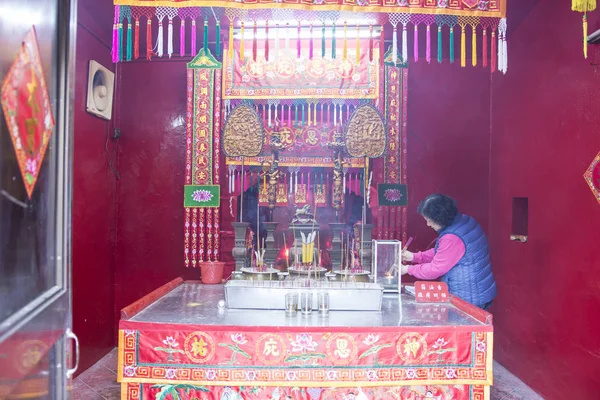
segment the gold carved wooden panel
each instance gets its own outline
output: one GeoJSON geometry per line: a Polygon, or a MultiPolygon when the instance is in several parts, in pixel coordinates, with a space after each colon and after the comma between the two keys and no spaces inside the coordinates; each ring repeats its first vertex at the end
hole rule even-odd
{"type": "Polygon", "coordinates": [[[226,155],[230,157],[237,157],[241,156],[250,157],[256,157],[262,152],[264,137],[264,130],[261,120],[255,110],[251,106],[245,105],[239,105],[228,116],[223,133],[223,148],[226,155]]]}
{"type": "Polygon", "coordinates": [[[364,105],[357,108],[352,115],[347,127],[346,138],[346,146],[348,154],[352,157],[362,157],[377,158],[382,156],[385,150],[386,146],[385,126],[383,121],[377,110],[372,105],[364,105]]]}

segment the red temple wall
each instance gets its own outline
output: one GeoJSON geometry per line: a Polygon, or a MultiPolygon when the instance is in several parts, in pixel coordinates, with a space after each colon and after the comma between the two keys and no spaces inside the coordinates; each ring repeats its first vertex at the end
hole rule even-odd
{"type": "Polygon", "coordinates": [[[114,318],[114,235],[116,204],[116,179],[108,167],[108,156],[105,150],[106,137],[113,124],[85,112],[86,102],[89,59],[95,60],[113,70],[110,53],[111,39],[111,27],[102,21],[110,21],[114,11],[110,2],[96,4],[90,0],[83,0],[78,3],[77,52],[75,79],[73,197],[72,218],[72,232],[73,330],[79,336],[81,355],[79,372],[87,369],[114,347],[116,324],[114,318]]]}
{"type": "MultiPolygon", "coordinates": [[[[494,75],[492,82],[492,126],[489,225],[493,267],[499,287],[498,299],[492,310],[495,320],[495,358],[547,399],[589,399],[598,397],[600,361],[599,321],[595,316],[599,307],[600,208],[582,175],[600,149],[600,100],[598,93],[600,78],[594,66],[600,59],[599,46],[590,46],[590,59],[584,60],[582,53],[581,14],[572,12],[565,4],[529,0],[509,8],[509,71],[506,76],[494,75]],[[529,241],[523,244],[510,241],[512,197],[529,197],[529,241]]],[[[600,28],[598,12],[589,15],[591,33],[600,28]]]]}

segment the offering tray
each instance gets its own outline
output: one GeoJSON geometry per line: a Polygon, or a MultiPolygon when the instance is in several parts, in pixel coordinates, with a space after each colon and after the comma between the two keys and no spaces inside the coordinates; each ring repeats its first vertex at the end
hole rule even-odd
{"type": "Polygon", "coordinates": [[[264,270],[260,270],[255,268],[242,268],[241,271],[243,273],[244,279],[253,280],[259,280],[264,281],[277,280],[279,279],[278,274],[280,271],[274,268],[268,268],[264,270]]]}
{"type": "Polygon", "coordinates": [[[371,272],[369,271],[350,272],[350,270],[334,270],[333,273],[337,276],[336,280],[347,282],[370,282],[370,276],[371,272]]]}
{"type": "Polygon", "coordinates": [[[316,267],[308,269],[304,267],[295,267],[293,266],[287,269],[291,274],[304,275],[320,275],[326,272],[327,270],[326,268],[320,267],[316,267]]]}
{"type": "Polygon", "coordinates": [[[331,282],[316,280],[284,281],[267,280],[261,281],[246,281],[236,280],[227,282],[224,287],[225,291],[226,304],[229,309],[260,309],[285,310],[285,295],[289,293],[299,293],[309,291],[315,293],[313,297],[313,309],[317,309],[317,298],[316,293],[323,292],[329,293],[331,311],[381,311],[383,288],[380,284],[365,282],[331,282]]]}

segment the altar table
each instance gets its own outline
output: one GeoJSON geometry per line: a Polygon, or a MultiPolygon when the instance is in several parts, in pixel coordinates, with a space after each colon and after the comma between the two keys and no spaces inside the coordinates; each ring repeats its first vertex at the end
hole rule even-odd
{"type": "Polygon", "coordinates": [[[348,399],[433,399],[444,400],[489,399],[489,389],[493,379],[492,370],[493,325],[492,315],[456,298],[445,304],[418,304],[410,294],[385,294],[381,312],[331,311],[328,317],[321,317],[315,312],[308,316],[286,317],[284,310],[239,310],[218,308],[219,301],[224,299],[223,285],[203,285],[198,282],[176,279],[122,310],[119,327],[118,376],[124,400],[151,399],[167,400],[236,399],[303,399],[307,400],[348,399]]]}

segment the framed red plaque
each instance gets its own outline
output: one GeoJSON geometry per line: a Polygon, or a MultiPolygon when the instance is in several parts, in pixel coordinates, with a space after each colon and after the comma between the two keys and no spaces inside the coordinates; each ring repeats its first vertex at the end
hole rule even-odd
{"type": "Polygon", "coordinates": [[[26,190],[30,199],[34,189],[55,122],[53,116],[47,87],[42,68],[35,28],[33,27],[23,41],[19,52],[3,82],[0,95],[2,107],[26,190]]]}

